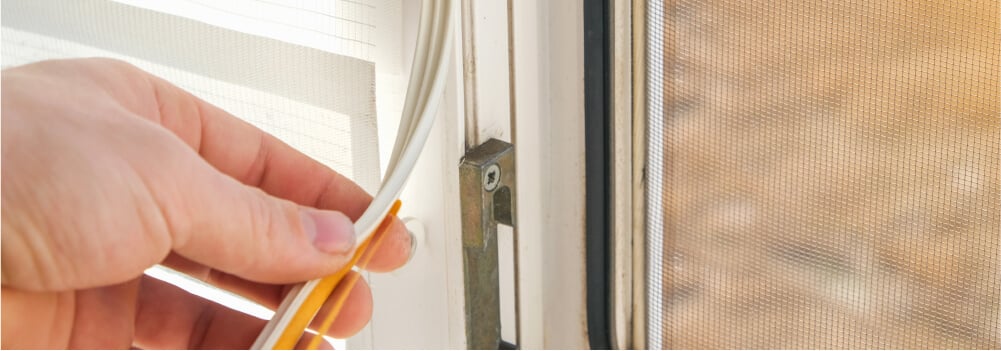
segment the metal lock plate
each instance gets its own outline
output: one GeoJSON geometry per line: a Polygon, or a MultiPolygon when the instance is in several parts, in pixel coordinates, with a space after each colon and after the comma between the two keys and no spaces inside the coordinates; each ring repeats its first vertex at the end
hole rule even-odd
{"type": "Polygon", "coordinates": [[[501,340],[500,295],[498,257],[498,223],[515,227],[515,162],[513,145],[496,139],[491,139],[467,152],[460,165],[460,190],[462,217],[463,262],[464,266],[467,349],[496,349],[511,345],[501,340]]]}

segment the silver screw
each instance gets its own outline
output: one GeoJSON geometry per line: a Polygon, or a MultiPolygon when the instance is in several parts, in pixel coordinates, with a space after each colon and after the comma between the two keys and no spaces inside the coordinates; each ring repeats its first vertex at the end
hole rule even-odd
{"type": "Polygon", "coordinates": [[[483,172],[483,185],[485,190],[489,192],[495,190],[498,186],[500,182],[501,171],[498,165],[492,164],[483,172]]]}

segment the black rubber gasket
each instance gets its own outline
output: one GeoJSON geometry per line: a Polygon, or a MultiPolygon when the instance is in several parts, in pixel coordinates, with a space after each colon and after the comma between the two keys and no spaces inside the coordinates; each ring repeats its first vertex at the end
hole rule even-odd
{"type": "Polygon", "coordinates": [[[609,286],[610,248],[610,228],[611,134],[610,91],[611,53],[610,30],[610,4],[608,0],[583,0],[584,106],[585,130],[586,214],[586,299],[588,335],[591,349],[609,349],[611,344],[609,332],[610,292],[609,286]]]}

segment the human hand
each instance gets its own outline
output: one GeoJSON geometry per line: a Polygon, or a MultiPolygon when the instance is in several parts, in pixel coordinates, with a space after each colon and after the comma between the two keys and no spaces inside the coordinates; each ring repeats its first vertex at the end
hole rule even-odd
{"type": "MultiPolygon", "coordinates": [[[[249,348],[266,322],[229,309],[142,274],[157,262],[275,309],[291,284],[331,274],[348,262],[354,243],[353,223],[372,199],[354,183],[271,136],[168,83],[127,64],[105,59],[46,61],[5,70],[2,75],[2,214],[2,348],[249,348]]],[[[342,338],[358,332],[371,317],[372,299],[368,285],[356,284],[329,334],[342,338]]],[[[395,217],[367,270],[388,271],[403,265],[408,258],[411,240],[400,221],[395,217]]]]}

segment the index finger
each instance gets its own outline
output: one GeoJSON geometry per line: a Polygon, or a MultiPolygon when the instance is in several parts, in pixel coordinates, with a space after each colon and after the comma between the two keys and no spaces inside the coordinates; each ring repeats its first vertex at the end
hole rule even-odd
{"type": "Polygon", "coordinates": [[[148,76],[159,105],[159,115],[161,124],[185,140],[197,140],[197,144],[190,144],[201,157],[220,171],[247,185],[258,187],[268,193],[303,205],[342,212],[354,220],[359,218],[373,198],[354,182],[271,135],[190,94],[157,77],[148,76]]]}
{"type": "MultiPolygon", "coordinates": [[[[118,61],[110,61],[110,69],[121,71],[115,76],[126,77],[129,83],[123,88],[111,83],[108,91],[127,108],[139,115],[157,122],[179,137],[213,167],[245,184],[259,188],[269,194],[307,206],[342,212],[353,220],[358,220],[373,198],[353,181],[291,147],[284,142],[215,106],[204,101],[160,78],[118,61]],[[149,91],[146,96],[135,91],[149,91]]],[[[402,266],[408,260],[411,239],[399,219],[394,218],[382,245],[368,268],[374,271],[388,271],[402,266]]]]}

